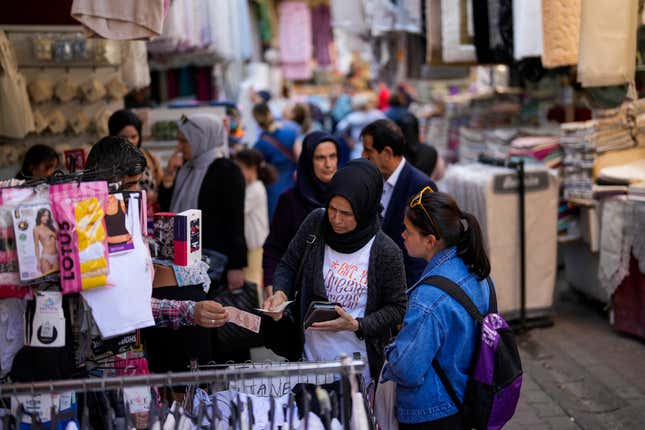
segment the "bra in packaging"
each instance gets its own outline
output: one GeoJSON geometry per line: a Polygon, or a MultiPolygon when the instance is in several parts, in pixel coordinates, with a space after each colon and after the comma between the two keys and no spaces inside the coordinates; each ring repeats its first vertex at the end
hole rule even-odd
{"type": "Polygon", "coordinates": [[[59,256],[61,277],[61,286],[63,294],[74,293],[108,285],[108,248],[104,209],[107,203],[108,189],[106,181],[90,182],[53,185],[50,190],[50,195],[53,212],[59,228],[58,233],[59,256]]]}
{"type": "Polygon", "coordinates": [[[49,192],[48,187],[44,186],[33,188],[29,196],[23,200],[12,212],[13,223],[19,266],[19,277],[22,282],[30,282],[59,271],[59,259],[57,247],[57,230],[50,205],[49,192]]]}

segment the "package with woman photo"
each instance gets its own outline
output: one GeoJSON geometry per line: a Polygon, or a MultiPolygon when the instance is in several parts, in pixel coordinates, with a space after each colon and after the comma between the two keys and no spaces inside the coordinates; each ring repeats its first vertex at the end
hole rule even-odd
{"type": "Polygon", "coordinates": [[[21,281],[31,281],[59,271],[59,258],[57,248],[57,230],[50,205],[47,199],[21,205],[12,211],[13,222],[19,265],[19,275],[21,281]]]}
{"type": "Polygon", "coordinates": [[[34,194],[34,190],[27,188],[5,188],[0,190],[0,298],[23,298],[31,295],[31,288],[21,284],[19,270],[18,257],[16,247],[16,240],[13,225],[13,212],[21,205],[27,203],[34,194]]]}

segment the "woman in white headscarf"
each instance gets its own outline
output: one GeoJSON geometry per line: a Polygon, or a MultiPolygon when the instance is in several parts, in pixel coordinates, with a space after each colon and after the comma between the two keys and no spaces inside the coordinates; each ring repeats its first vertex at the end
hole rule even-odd
{"type": "Polygon", "coordinates": [[[159,192],[159,199],[162,209],[177,213],[190,209],[202,209],[202,239],[204,248],[218,251],[228,257],[227,276],[228,287],[232,290],[242,288],[244,281],[242,269],[247,266],[247,250],[244,237],[244,216],[245,182],[242,172],[235,162],[228,158],[228,133],[223,118],[212,114],[198,114],[180,119],[177,137],[179,142],[177,152],[183,156],[184,163],[180,167],[171,160],[159,192]]]}

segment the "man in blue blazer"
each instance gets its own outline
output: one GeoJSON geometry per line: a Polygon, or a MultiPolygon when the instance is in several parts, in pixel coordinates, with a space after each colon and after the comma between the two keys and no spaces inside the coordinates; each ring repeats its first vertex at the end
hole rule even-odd
{"type": "Polygon", "coordinates": [[[406,278],[408,286],[412,286],[419,279],[426,264],[423,259],[409,257],[403,243],[404,218],[409,199],[420,191],[426,186],[430,186],[435,192],[438,188],[430,178],[407,161],[404,156],[406,142],[401,129],[392,121],[385,119],[380,119],[369,124],[362,130],[361,137],[363,144],[363,157],[368,159],[378,167],[384,178],[384,187],[381,202],[383,206],[383,231],[392,238],[402,251],[406,272],[406,278]]]}

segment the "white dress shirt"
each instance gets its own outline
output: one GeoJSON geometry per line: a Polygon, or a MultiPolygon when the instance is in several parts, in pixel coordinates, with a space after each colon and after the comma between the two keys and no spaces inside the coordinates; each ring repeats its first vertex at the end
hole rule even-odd
{"type": "Polygon", "coordinates": [[[405,158],[402,159],[397,167],[394,171],[384,183],[383,191],[381,199],[381,203],[383,207],[382,215],[385,216],[395,187],[399,177],[403,169],[406,162],[405,158]]]}

